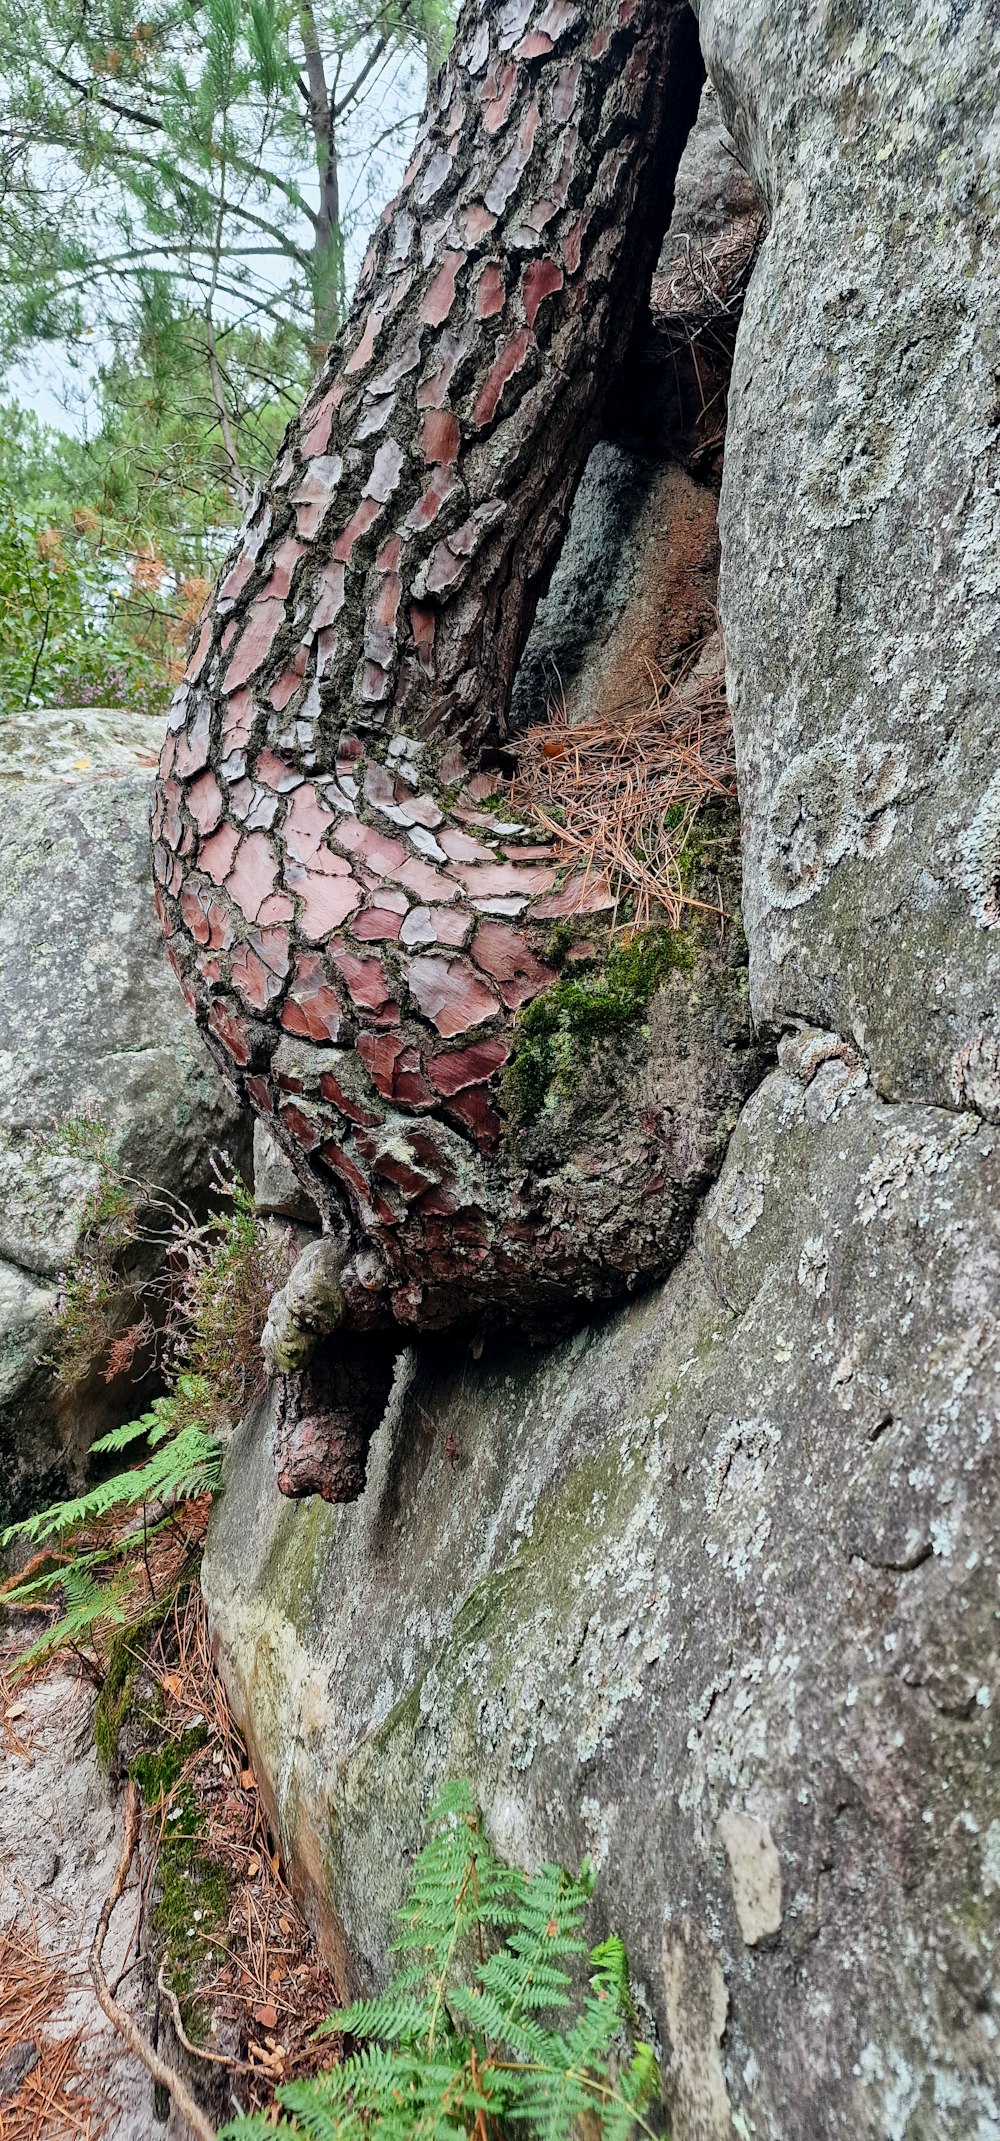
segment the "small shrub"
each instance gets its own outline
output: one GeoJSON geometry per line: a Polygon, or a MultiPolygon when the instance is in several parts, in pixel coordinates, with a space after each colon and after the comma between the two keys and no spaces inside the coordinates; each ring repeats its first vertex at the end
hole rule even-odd
{"type": "Polygon", "coordinates": [[[90,1646],[89,1668],[106,1693],[108,1744],[116,1743],[128,1673],[117,1688],[115,1662],[149,1623],[151,1601],[164,1604],[177,1577],[168,1553],[169,1583],[158,1592],[149,1553],[181,1504],[213,1495],[219,1481],[224,1436],[262,1385],[265,1371],[259,1345],[270,1292],[279,1275],[279,1258],[241,1181],[223,1182],[230,1206],[199,1225],[181,1207],[120,1175],[102,1126],[83,1122],[64,1126],[59,1144],[97,1163],[98,1179],[89,1201],[83,1252],[64,1284],[56,1346],[57,1374],[72,1382],[108,1346],[110,1374],[120,1371],[139,1335],[149,1334],[159,1352],[168,1387],[143,1414],[95,1441],[91,1454],[101,1460],[129,1453],[130,1462],[77,1495],[37,1512],[0,1533],[0,1550],[16,1541],[39,1548],[22,1580],[4,1586],[5,1603],[23,1608],[59,1606],[56,1619],[16,1661],[24,1668],[62,1650],[90,1646]],[[167,1262],[163,1327],[158,1330],[148,1318],[112,1339],[116,1312],[131,1293],[122,1258],[137,1244],[156,1241],[167,1262]],[[151,1210],[167,1214],[169,1231],[157,1233],[148,1216],[151,1210]]]}
{"type": "Polygon", "coordinates": [[[229,1207],[175,1244],[174,1255],[183,1268],[174,1304],[174,1358],[201,1380],[211,1394],[213,1415],[220,1425],[232,1425],[264,1387],[265,1371],[259,1343],[272,1293],[282,1274],[282,1255],[264,1229],[251,1194],[237,1177],[222,1182],[229,1207]]]}
{"type": "Polygon", "coordinates": [[[11,490],[0,487],[0,717],[37,706],[136,705],[141,711],[159,711],[169,689],[161,661],[139,645],[126,620],[123,570],[119,561],[104,549],[92,515],[57,526],[23,506],[11,490]]]}
{"type": "Polygon", "coordinates": [[[199,1223],[186,1204],[121,1172],[106,1125],[81,1117],[67,1122],[46,1142],[49,1153],[66,1153],[93,1164],[98,1174],[82,1213],[81,1245],[72,1268],[62,1276],[51,1354],[58,1382],[65,1388],[75,1388],[105,1355],[105,1380],[112,1381],[131,1366],[138,1352],[161,1359],[174,1381],[185,1372],[202,1380],[219,1424],[230,1425],[257,1393],[264,1379],[259,1339],[281,1262],[280,1252],[264,1230],[250,1193],[240,1179],[215,1170],[225,1207],[199,1223]],[[166,1275],[146,1281],[143,1292],[164,1304],[159,1326],[148,1313],[122,1328],[135,1300],[134,1262],[152,1250],[166,1275]]]}
{"type": "Polygon", "coordinates": [[[410,1893],[399,1914],[399,1969],[385,1992],[331,2016],[325,2027],[354,2041],[356,2048],[313,2080],[290,2083],[276,2092],[286,2118],[242,2117],[224,2128],[218,2141],[359,2141],[375,2135],[382,2141],[498,2141],[518,2133],[542,2141],[568,2141],[575,2135],[611,2141],[654,2132],[642,2116],[660,2095],[659,2069],[651,2048],[636,2041],[624,1946],[614,1937],[589,1950],[581,1933],[595,1878],[586,1866],[576,1880],[556,1865],[545,1865],[531,1878],[502,1863],[490,1848],[468,1785],[449,1785],[431,1812],[428,1840],[416,1861],[410,1893]],[[586,1957],[587,1989],[574,1994],[573,1975],[586,1957]]]}

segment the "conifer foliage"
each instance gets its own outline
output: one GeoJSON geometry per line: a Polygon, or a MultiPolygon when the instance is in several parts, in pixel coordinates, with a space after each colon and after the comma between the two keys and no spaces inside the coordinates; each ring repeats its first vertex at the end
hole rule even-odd
{"type": "Polygon", "coordinates": [[[242,2118],[225,2127],[219,2141],[364,2141],[368,2135],[383,2141],[497,2141],[514,2134],[555,2141],[581,2135],[615,2141],[654,2131],[643,2115],[660,2095],[660,2073],[652,2050],[632,2037],[634,2018],[624,1946],[615,1936],[590,1949],[581,1934],[595,1878],[588,1866],[575,1879],[553,1863],[529,1877],[505,1865],[491,1849],[469,1786],[458,1781],[447,1786],[431,1812],[427,1841],[416,1862],[410,1893],[400,1912],[396,1973],[384,1992],[333,2015],[326,2027],[350,2039],[355,2049],[315,2079],[289,2084],[277,2092],[285,2115],[276,2127],[271,2119],[242,2118]],[[586,1989],[575,1989],[586,1958],[586,1989]]]}

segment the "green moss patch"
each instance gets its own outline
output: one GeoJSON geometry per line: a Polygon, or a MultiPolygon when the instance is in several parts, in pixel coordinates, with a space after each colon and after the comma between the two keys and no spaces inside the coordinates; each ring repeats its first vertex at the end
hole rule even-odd
{"type": "Polygon", "coordinates": [[[112,1643],[106,1675],[94,1709],[93,1732],[98,1759],[105,1771],[111,1771],[122,1730],[133,1703],[141,1659],[136,1650],[134,1637],[131,1630],[112,1643]]]}
{"type": "Polygon", "coordinates": [[[184,1767],[207,1741],[207,1727],[197,1725],[173,1740],[146,1749],[132,1760],[129,1771],[148,1806],[155,1807],[168,1800],[157,1864],[158,1897],[152,1912],[152,1924],[162,1951],[168,1979],[181,2004],[186,2030],[196,2043],[202,2031],[195,1998],[207,1964],[215,1968],[224,1955],[223,1937],[231,1905],[231,1883],[226,1869],[207,1849],[205,1817],[193,1782],[183,1778],[184,1767]]]}
{"type": "Polygon", "coordinates": [[[111,1774],[123,1732],[135,1712],[142,1713],[136,1721],[137,1731],[145,1732],[153,1721],[157,1706],[157,1689],[150,1695],[147,1676],[145,1696],[140,1693],[140,1683],[152,1639],[163,1621],[170,1599],[160,1599],[151,1604],[147,1612],[115,1635],[109,1645],[104,1677],[94,1710],[93,1732],[96,1751],[102,1767],[111,1774]]]}
{"type": "Polygon", "coordinates": [[[656,988],[674,971],[690,971],[694,962],[695,932],[653,926],[614,946],[600,970],[557,982],[526,1006],[517,1024],[514,1054],[503,1076],[505,1110],[512,1123],[525,1123],[537,1117],[543,1108],[569,1096],[595,1042],[624,1029],[643,1012],[656,988]]]}

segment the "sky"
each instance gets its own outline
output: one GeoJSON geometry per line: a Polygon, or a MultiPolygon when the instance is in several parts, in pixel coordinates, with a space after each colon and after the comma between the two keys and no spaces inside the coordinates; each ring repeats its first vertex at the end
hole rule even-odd
{"type": "MultiPolygon", "coordinates": [[[[424,69],[415,61],[408,61],[375,80],[351,127],[342,133],[340,153],[345,211],[350,212],[352,194],[362,182],[372,187],[370,211],[353,229],[348,225],[346,267],[348,289],[354,286],[370,232],[383,205],[396,191],[408,159],[417,114],[424,101],[424,69]],[[397,138],[385,140],[386,130],[395,121],[400,126],[397,138]],[[372,159],[372,139],[378,139],[377,155],[372,159]]],[[[6,369],[0,390],[3,399],[29,407],[47,425],[81,438],[93,433],[99,425],[98,371],[112,353],[111,339],[93,332],[72,343],[56,341],[36,345],[24,360],[6,369]]],[[[293,174],[307,196],[314,192],[312,165],[306,161],[293,174]]],[[[275,289],[281,288],[282,264],[275,263],[275,289]]],[[[261,276],[260,262],[255,262],[256,275],[261,276]]]]}

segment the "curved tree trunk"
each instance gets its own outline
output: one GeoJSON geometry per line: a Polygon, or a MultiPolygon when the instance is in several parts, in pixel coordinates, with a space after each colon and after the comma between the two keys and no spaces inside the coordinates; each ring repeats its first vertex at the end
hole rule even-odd
{"type": "Polygon", "coordinates": [[[687,0],[479,0],[465,9],[405,177],[368,253],[351,317],[287,439],[268,492],[254,504],[206,616],[171,715],[154,813],[154,855],[162,926],[190,1003],[228,1076],[267,1120],[320,1205],[341,1261],[339,1313],[350,1330],[441,1327],[469,1314],[516,1314],[538,1327],[557,1303],[619,1292],[679,1253],[706,1170],[706,1140],[682,1122],[684,1085],[649,1068],[649,1039],[609,1042],[610,1085],[548,1108],[533,1129],[506,1119],[502,1083],[519,1011],[557,981],[552,931],[599,945],[610,898],[599,879],[564,872],[536,830],[487,810],[516,666],[562,538],[570,503],[651,279],[703,73],[687,0]]]}

